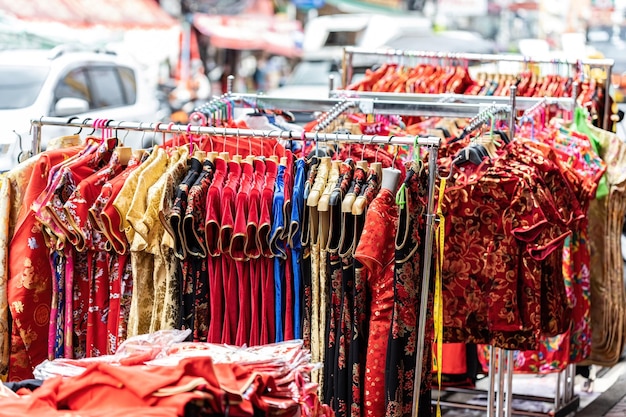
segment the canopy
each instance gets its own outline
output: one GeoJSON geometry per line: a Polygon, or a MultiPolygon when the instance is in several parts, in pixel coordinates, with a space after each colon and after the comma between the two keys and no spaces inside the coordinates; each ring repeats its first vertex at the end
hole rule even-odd
{"type": "Polygon", "coordinates": [[[244,50],[263,50],[273,54],[291,57],[300,55],[303,35],[301,23],[296,20],[289,20],[278,15],[256,14],[226,15],[210,15],[197,12],[194,16],[194,25],[202,33],[210,37],[212,45],[218,48],[244,50]]]}
{"type": "Polygon", "coordinates": [[[162,10],[155,0],[101,0],[97,1],[65,0],[0,0],[0,10],[7,15],[24,21],[43,22],[56,22],[65,24],[72,27],[83,27],[104,26],[109,28],[130,29],[166,29],[178,24],[176,20],[162,10]]]}

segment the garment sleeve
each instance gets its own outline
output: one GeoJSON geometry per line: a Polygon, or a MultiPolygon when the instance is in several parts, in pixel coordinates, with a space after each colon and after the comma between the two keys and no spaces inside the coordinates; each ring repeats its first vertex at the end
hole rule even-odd
{"type": "Polygon", "coordinates": [[[508,228],[514,237],[525,244],[527,252],[536,260],[543,260],[555,250],[562,245],[565,238],[571,234],[571,230],[558,222],[550,221],[545,212],[546,207],[541,206],[536,195],[532,193],[531,189],[524,181],[520,181],[515,192],[510,206],[505,211],[504,218],[505,232],[508,228]]]}

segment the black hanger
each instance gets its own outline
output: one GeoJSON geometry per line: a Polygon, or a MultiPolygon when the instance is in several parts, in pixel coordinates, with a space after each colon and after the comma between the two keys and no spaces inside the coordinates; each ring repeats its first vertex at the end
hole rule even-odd
{"type": "Polygon", "coordinates": [[[499,130],[494,130],[493,133],[499,135],[505,143],[505,144],[509,144],[510,143],[510,139],[508,136],[506,132],[499,130]]]}
{"type": "Polygon", "coordinates": [[[452,162],[453,165],[459,166],[463,165],[467,163],[471,163],[475,165],[480,165],[485,157],[490,157],[483,145],[473,143],[458,152],[452,162]]]}

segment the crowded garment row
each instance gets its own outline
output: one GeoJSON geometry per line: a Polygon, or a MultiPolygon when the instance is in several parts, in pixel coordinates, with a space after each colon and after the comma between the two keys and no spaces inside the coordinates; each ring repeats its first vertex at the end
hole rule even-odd
{"type": "Polygon", "coordinates": [[[340,148],[315,145],[313,157],[296,157],[277,142],[264,137],[251,138],[185,135],[164,145],[127,154],[114,137],[103,132],[80,143],[72,142],[56,150],[52,143],[46,150],[7,174],[5,186],[15,205],[6,208],[11,218],[8,291],[12,334],[8,364],[10,380],[32,377],[32,368],[47,358],[87,358],[115,352],[119,344],[128,337],[164,329],[189,328],[192,341],[252,346],[301,337],[315,360],[325,364],[324,372],[314,372],[314,382],[327,381],[321,390],[336,410],[350,408],[352,413],[359,412],[361,391],[374,410],[383,410],[386,396],[395,400],[386,406],[400,414],[411,406],[411,370],[415,365],[414,350],[407,352],[405,346],[416,341],[416,315],[403,316],[400,312],[417,303],[420,250],[427,174],[418,160],[413,161],[401,213],[396,213],[395,187],[406,171],[401,159],[376,145],[356,144],[340,148]],[[380,222],[398,217],[403,237],[396,250],[392,233],[380,222]],[[393,259],[399,260],[396,269],[409,294],[393,295],[393,259]],[[387,345],[394,351],[391,378],[385,373],[387,345]],[[380,380],[388,378],[391,395],[384,394],[380,380]],[[395,323],[403,331],[391,333],[393,309],[396,313],[395,323]],[[366,372],[370,389],[362,387],[366,372]]]}
{"type": "MultiPolygon", "coordinates": [[[[254,346],[300,337],[324,370],[312,372],[321,397],[338,415],[401,416],[411,414],[416,358],[429,171],[425,149],[392,150],[364,144],[337,147],[304,146],[301,155],[264,136],[253,138],[186,135],[152,149],[125,156],[112,135],[101,135],[59,150],[50,148],[7,174],[1,189],[11,197],[8,210],[8,299],[11,312],[11,344],[6,357],[11,379],[28,378],[37,364],[47,358],[78,358],[113,353],[127,337],[169,328],[189,328],[192,341],[254,346]]],[[[452,171],[439,206],[446,225],[443,253],[444,342],[483,343],[524,351],[517,356],[526,370],[553,369],[589,356],[583,340],[589,340],[589,250],[585,237],[586,208],[594,197],[610,195],[621,151],[611,142],[589,142],[597,138],[586,114],[578,113],[575,124],[522,123],[510,139],[506,128],[498,125],[493,134],[465,135],[461,129],[467,121],[435,118],[414,121],[410,131],[440,132],[443,139],[438,165],[452,171]],[[555,335],[569,352],[550,365],[541,349],[550,351],[555,335]]],[[[432,303],[430,299],[420,393],[420,415],[430,416],[432,303]]]]}
{"type": "Polygon", "coordinates": [[[606,75],[598,75],[596,71],[585,68],[569,69],[566,74],[556,66],[550,64],[550,70],[542,71],[535,65],[527,65],[517,73],[497,72],[464,66],[453,62],[447,65],[425,62],[413,66],[399,64],[395,62],[385,62],[376,68],[367,70],[365,76],[344,87],[347,91],[431,94],[457,94],[489,97],[510,96],[512,86],[516,86],[516,95],[520,97],[543,97],[558,98],[575,96],[579,106],[586,108],[597,126],[603,126],[605,113],[613,114],[612,99],[607,95],[606,75]]]}

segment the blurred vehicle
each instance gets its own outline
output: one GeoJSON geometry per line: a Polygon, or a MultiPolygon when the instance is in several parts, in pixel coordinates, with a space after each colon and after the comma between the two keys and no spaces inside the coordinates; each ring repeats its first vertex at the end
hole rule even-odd
{"type": "MultiPolygon", "coordinates": [[[[167,115],[160,115],[160,104],[154,90],[150,88],[139,69],[133,63],[107,52],[80,51],[66,47],[59,47],[51,50],[14,50],[0,51],[0,171],[6,171],[28,157],[31,147],[30,120],[47,116],[89,118],[103,118],[121,121],[158,121],[167,115]]],[[[44,125],[42,129],[42,149],[46,148],[47,143],[51,138],[74,133],[78,129],[44,125]]],[[[126,146],[143,147],[143,135],[130,135],[124,139],[126,146]]]]}
{"type": "Polygon", "coordinates": [[[455,30],[437,32],[420,34],[400,34],[393,37],[385,43],[385,47],[402,50],[413,50],[433,52],[452,53],[461,53],[492,54],[497,52],[497,48],[495,42],[484,38],[479,34],[475,32],[455,30]]]}
{"type": "MultiPolygon", "coordinates": [[[[328,98],[330,77],[334,77],[334,88],[342,88],[341,70],[344,46],[366,47],[372,49],[383,47],[387,41],[402,34],[427,34],[432,32],[430,20],[420,15],[410,14],[406,16],[374,14],[360,14],[356,13],[319,16],[310,20],[305,27],[304,34],[302,59],[294,68],[281,87],[264,92],[268,95],[289,98],[307,97],[312,98],[328,98]]],[[[364,74],[366,69],[371,67],[374,61],[357,59],[353,62],[354,72],[354,79],[364,74]]],[[[310,118],[311,114],[295,114],[298,120],[310,118]]]]}
{"type": "MultiPolygon", "coordinates": [[[[296,65],[282,87],[268,91],[266,95],[287,98],[307,97],[312,98],[328,98],[331,75],[334,79],[334,89],[342,88],[342,68],[343,50],[345,46],[363,47],[369,49],[407,49],[440,52],[459,52],[492,53],[496,51],[496,45],[473,32],[461,31],[434,32],[428,19],[416,15],[400,16],[370,15],[351,14],[353,15],[340,15],[322,16],[312,20],[306,25],[302,60],[296,65]]],[[[378,56],[357,55],[353,57],[351,79],[346,83],[353,83],[363,77],[367,69],[382,63],[387,58],[378,56]]],[[[303,116],[295,115],[299,120],[303,116]]]]}

